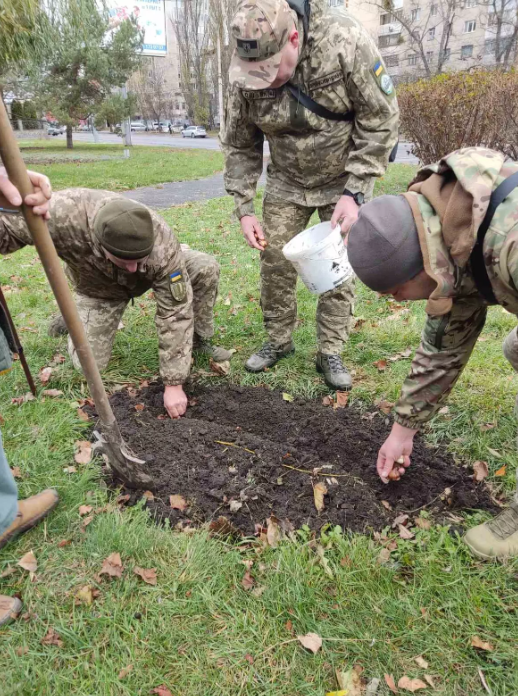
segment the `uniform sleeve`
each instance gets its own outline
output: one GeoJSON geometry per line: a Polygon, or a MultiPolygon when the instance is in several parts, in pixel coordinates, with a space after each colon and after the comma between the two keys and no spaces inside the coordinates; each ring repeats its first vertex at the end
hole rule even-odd
{"type": "Polygon", "coordinates": [[[156,311],[155,322],[158,336],[160,375],[165,385],[182,385],[186,380],[190,372],[193,335],[193,299],[192,288],[188,277],[184,258],[178,242],[164,222],[155,223],[159,230],[156,239],[167,240],[159,245],[164,257],[156,262],[162,262],[162,267],[153,284],[156,303],[156,311]],[[178,277],[179,273],[182,278],[176,282],[173,295],[173,285],[171,276],[178,277]]]}
{"type": "Polygon", "coordinates": [[[398,138],[399,111],[394,87],[381,58],[372,40],[362,27],[360,31],[357,41],[352,73],[346,75],[349,93],[352,99],[355,116],[352,138],[354,145],[347,160],[345,171],[348,175],[346,186],[350,191],[368,193],[372,178],[383,176],[388,165],[388,158],[398,138]]]}
{"type": "Polygon", "coordinates": [[[22,248],[27,245],[32,244],[32,239],[29,232],[22,214],[8,214],[0,215],[0,255],[4,255],[15,251],[22,248]]]}
{"type": "Polygon", "coordinates": [[[417,429],[423,424],[431,419],[460,376],[469,359],[486,320],[487,308],[478,294],[461,298],[454,302],[450,313],[442,317],[428,317],[424,328],[420,345],[414,357],[410,372],[403,385],[401,395],[395,407],[394,414],[395,421],[406,427],[417,429]]]}
{"type": "Polygon", "coordinates": [[[262,173],[263,167],[263,150],[264,136],[261,130],[247,120],[247,105],[238,88],[233,86],[229,91],[225,107],[225,118],[224,127],[220,135],[220,142],[225,158],[225,168],[224,177],[226,192],[234,198],[236,214],[239,219],[245,215],[254,215],[254,200],[258,181],[262,173]]]}

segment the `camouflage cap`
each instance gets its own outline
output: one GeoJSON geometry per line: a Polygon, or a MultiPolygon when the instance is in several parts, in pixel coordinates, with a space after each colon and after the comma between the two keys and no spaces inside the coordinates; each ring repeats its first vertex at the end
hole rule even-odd
{"type": "Polygon", "coordinates": [[[118,258],[129,260],[134,260],[144,258],[150,254],[154,245],[154,233],[153,222],[149,210],[141,204],[126,198],[118,198],[110,200],[100,208],[95,216],[93,225],[95,234],[102,246],[108,251],[118,258]]]}
{"type": "Polygon", "coordinates": [[[232,84],[236,83],[240,87],[255,90],[267,88],[275,80],[281,61],[281,51],[286,44],[291,30],[294,25],[294,15],[285,0],[245,0],[240,4],[232,22],[231,31],[237,45],[230,64],[229,79],[232,84]]]}

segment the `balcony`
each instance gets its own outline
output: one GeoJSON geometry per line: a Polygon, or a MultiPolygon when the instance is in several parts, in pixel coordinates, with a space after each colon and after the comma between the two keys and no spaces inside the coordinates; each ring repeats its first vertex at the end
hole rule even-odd
{"type": "Polygon", "coordinates": [[[402,30],[402,26],[400,22],[395,21],[390,23],[380,26],[378,30],[378,36],[383,36],[391,34],[400,34],[402,30]]]}

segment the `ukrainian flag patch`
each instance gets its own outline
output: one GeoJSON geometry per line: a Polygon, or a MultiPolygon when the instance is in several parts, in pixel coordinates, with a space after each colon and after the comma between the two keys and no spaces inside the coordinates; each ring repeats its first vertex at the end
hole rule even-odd
{"type": "Polygon", "coordinates": [[[170,274],[170,278],[172,284],[173,283],[181,281],[183,277],[180,271],[175,271],[174,273],[170,274]]]}
{"type": "Polygon", "coordinates": [[[378,77],[383,71],[383,66],[379,60],[375,65],[373,69],[375,76],[378,77]]]}
{"type": "Polygon", "coordinates": [[[170,274],[170,287],[172,296],[176,302],[181,302],[185,300],[187,296],[187,287],[181,271],[177,270],[170,274]]]}
{"type": "Polygon", "coordinates": [[[394,86],[392,81],[390,77],[386,72],[384,67],[381,61],[377,61],[374,65],[372,69],[379,87],[384,94],[390,97],[394,94],[394,86]]]}

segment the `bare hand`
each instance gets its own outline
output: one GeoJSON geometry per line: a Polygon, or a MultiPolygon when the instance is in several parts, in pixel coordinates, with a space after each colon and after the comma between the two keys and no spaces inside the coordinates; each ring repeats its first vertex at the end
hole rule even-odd
{"type": "Polygon", "coordinates": [[[331,220],[331,225],[333,229],[340,224],[341,230],[344,235],[348,233],[351,227],[358,218],[359,207],[351,196],[345,196],[345,195],[340,198],[335,207],[331,220]]]}
{"type": "Polygon", "coordinates": [[[245,215],[240,219],[241,228],[247,244],[252,248],[258,249],[259,251],[263,251],[267,243],[265,239],[263,231],[258,219],[255,215],[245,215]]]}
{"type": "Polygon", "coordinates": [[[187,397],[181,385],[173,386],[169,385],[165,387],[164,394],[164,406],[167,411],[169,416],[173,419],[177,419],[186,413],[187,405],[187,397]]]}
{"type": "Polygon", "coordinates": [[[387,484],[391,480],[395,480],[405,473],[405,469],[411,465],[410,457],[413,447],[413,439],[417,430],[411,429],[403,426],[398,423],[394,423],[390,434],[382,446],[379,452],[377,462],[377,471],[382,481],[387,484]],[[397,461],[402,459],[401,464],[397,461]]]}
{"type": "MultiPolygon", "coordinates": [[[[25,200],[26,205],[31,206],[35,214],[43,216],[46,220],[50,218],[49,207],[49,203],[52,193],[50,182],[48,178],[42,174],[29,170],[28,174],[34,189],[34,193],[27,196],[25,200]]],[[[5,168],[0,167],[0,192],[6,199],[11,206],[18,207],[23,203],[19,192],[16,187],[12,184],[8,178],[5,168]]]]}

